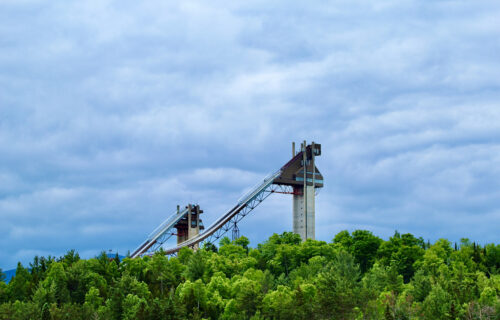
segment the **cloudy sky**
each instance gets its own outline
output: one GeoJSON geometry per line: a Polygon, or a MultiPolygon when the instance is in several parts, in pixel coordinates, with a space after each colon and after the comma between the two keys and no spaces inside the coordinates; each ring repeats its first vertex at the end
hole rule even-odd
{"type": "MultiPolygon", "coordinates": [[[[316,160],[326,182],[317,199],[317,239],[330,241],[339,230],[367,229],[386,239],[397,230],[433,240],[444,237],[456,242],[463,236],[482,243],[500,242],[500,27],[500,3],[496,1],[432,1],[390,0],[368,1],[145,1],[0,0],[0,267],[5,270],[30,261],[34,255],[61,255],[73,247],[86,258],[110,249],[124,253],[135,248],[178,204],[197,203],[205,210],[204,219],[206,226],[232,205],[246,189],[289,160],[292,141],[314,141],[322,144],[323,154],[316,160]]],[[[239,229],[255,245],[275,233],[292,229],[291,200],[288,195],[274,195],[242,222],[239,229]]]]}

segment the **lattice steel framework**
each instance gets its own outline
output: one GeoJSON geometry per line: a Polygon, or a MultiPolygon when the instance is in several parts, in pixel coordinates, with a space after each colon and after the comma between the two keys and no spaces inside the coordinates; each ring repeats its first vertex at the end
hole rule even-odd
{"type": "MultiPolygon", "coordinates": [[[[293,187],[285,185],[271,184],[259,193],[241,209],[238,213],[211,235],[199,244],[207,243],[211,243],[213,244],[225,234],[229,231],[232,231],[232,236],[233,240],[239,236],[239,232],[238,223],[273,193],[290,194],[294,194],[293,187]]],[[[162,248],[162,247],[175,233],[171,232],[167,232],[159,238],[146,255],[150,255],[162,248]]],[[[171,255],[176,255],[176,253],[172,253],[171,255]]]]}
{"type": "Polygon", "coordinates": [[[276,172],[270,174],[261,182],[240,198],[234,207],[224,214],[220,216],[202,233],[187,238],[177,235],[180,230],[174,231],[175,224],[180,218],[179,211],[170,218],[154,231],[154,235],[149,237],[136,251],[138,255],[150,255],[156,251],[162,251],[166,254],[174,254],[184,247],[196,248],[204,243],[214,243],[229,231],[232,231],[231,235],[233,240],[240,236],[238,223],[269,196],[273,193],[294,194],[294,232],[301,234],[302,239],[314,238],[314,228],[308,233],[307,219],[311,220],[314,227],[314,203],[309,207],[310,202],[308,198],[312,197],[312,202],[319,189],[323,187],[323,177],[315,165],[314,158],[321,155],[321,145],[313,143],[307,145],[305,140],[301,145],[301,151],[296,154],[295,143],[292,144],[292,158],[276,172]],[[174,234],[178,236],[178,244],[164,249],[165,244],[174,234]],[[307,218],[305,226],[296,223],[304,213],[307,218]],[[314,189],[314,194],[306,192],[310,187],[314,189]],[[295,230],[296,224],[301,230],[295,230]],[[305,229],[305,235],[302,234],[305,229]]]}
{"type": "MultiPolygon", "coordinates": [[[[237,224],[253,210],[273,193],[278,193],[293,194],[293,188],[290,186],[272,184],[257,195],[241,210],[232,218],[220,228],[215,232],[203,241],[203,243],[213,243],[219,239],[225,234],[229,231],[233,231],[237,228],[237,224]]],[[[239,229],[237,229],[238,233],[239,235],[239,229]]]]}
{"type": "Polygon", "coordinates": [[[176,233],[170,232],[166,232],[156,240],[156,241],[151,247],[148,253],[146,253],[146,255],[148,254],[150,255],[155,252],[159,250],[172,236],[176,235],[176,233]]]}

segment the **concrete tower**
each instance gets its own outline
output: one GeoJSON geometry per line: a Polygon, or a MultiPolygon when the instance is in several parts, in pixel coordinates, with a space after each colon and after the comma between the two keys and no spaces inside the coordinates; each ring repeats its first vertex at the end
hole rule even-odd
{"type": "MultiPolygon", "coordinates": [[[[185,207],[189,210],[185,217],[178,221],[174,226],[177,230],[177,245],[192,238],[198,235],[204,228],[202,220],[200,218],[200,214],[204,212],[202,211],[198,205],[189,205],[185,207]]],[[[178,212],[179,212],[179,207],[177,208],[178,212]]]]}
{"type": "Polygon", "coordinates": [[[293,231],[301,236],[302,240],[311,239],[315,239],[315,198],[316,188],[323,188],[323,177],[315,165],[315,157],[321,155],[321,145],[313,142],[308,146],[305,140],[301,145],[300,151],[296,155],[295,147],[295,143],[292,144],[292,158],[283,168],[283,173],[273,182],[276,184],[288,185],[293,187],[293,231]]]}

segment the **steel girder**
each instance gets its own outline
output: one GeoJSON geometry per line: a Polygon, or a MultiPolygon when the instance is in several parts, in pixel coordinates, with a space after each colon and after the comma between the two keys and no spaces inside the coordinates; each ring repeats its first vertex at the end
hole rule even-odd
{"type": "MultiPolygon", "coordinates": [[[[238,230],[234,232],[233,237],[237,234],[239,235],[238,223],[273,193],[294,194],[293,187],[285,185],[271,184],[266,188],[264,189],[255,196],[245,205],[245,207],[223,225],[219,229],[209,236],[199,244],[208,243],[213,243],[219,239],[229,231],[238,230]]],[[[151,255],[155,252],[161,250],[163,245],[176,233],[167,232],[162,235],[145,255],[151,255]]],[[[175,256],[177,253],[173,253],[169,256],[175,256]]],[[[189,247],[193,248],[196,244],[189,247]]]]}
{"type": "MultiPolygon", "coordinates": [[[[207,238],[202,243],[213,243],[217,240],[221,238],[224,234],[230,231],[234,230],[234,228],[238,228],[237,224],[253,210],[273,193],[293,193],[293,189],[291,186],[272,184],[263,190],[258,194],[250,201],[248,202],[246,206],[214,233],[207,238]]],[[[239,234],[239,228],[238,231],[239,234]]]]}

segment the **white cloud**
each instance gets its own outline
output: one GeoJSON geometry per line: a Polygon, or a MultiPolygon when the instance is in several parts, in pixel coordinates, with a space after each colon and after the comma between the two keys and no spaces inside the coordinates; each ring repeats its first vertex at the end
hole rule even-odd
{"type": "MultiPolygon", "coordinates": [[[[500,17],[500,6],[494,2],[340,1],[333,3],[248,2],[238,3],[188,1],[141,3],[109,0],[76,2],[4,1],[0,2],[0,169],[0,241],[9,245],[0,254],[4,269],[15,266],[17,260],[28,261],[33,254],[61,254],[73,247],[91,257],[94,250],[114,248],[123,252],[134,247],[179,204],[198,203],[205,209],[205,225],[232,206],[244,190],[288,160],[290,141],[314,140],[323,144],[323,154],[317,163],[327,182],[317,202],[317,237],[328,241],[341,229],[366,228],[386,237],[396,229],[428,238],[449,237],[452,241],[464,236],[480,241],[498,241],[492,226],[498,225],[500,166],[499,51],[497,22],[500,17]]],[[[239,226],[256,244],[272,233],[291,229],[290,199],[272,197],[239,226]]]]}

